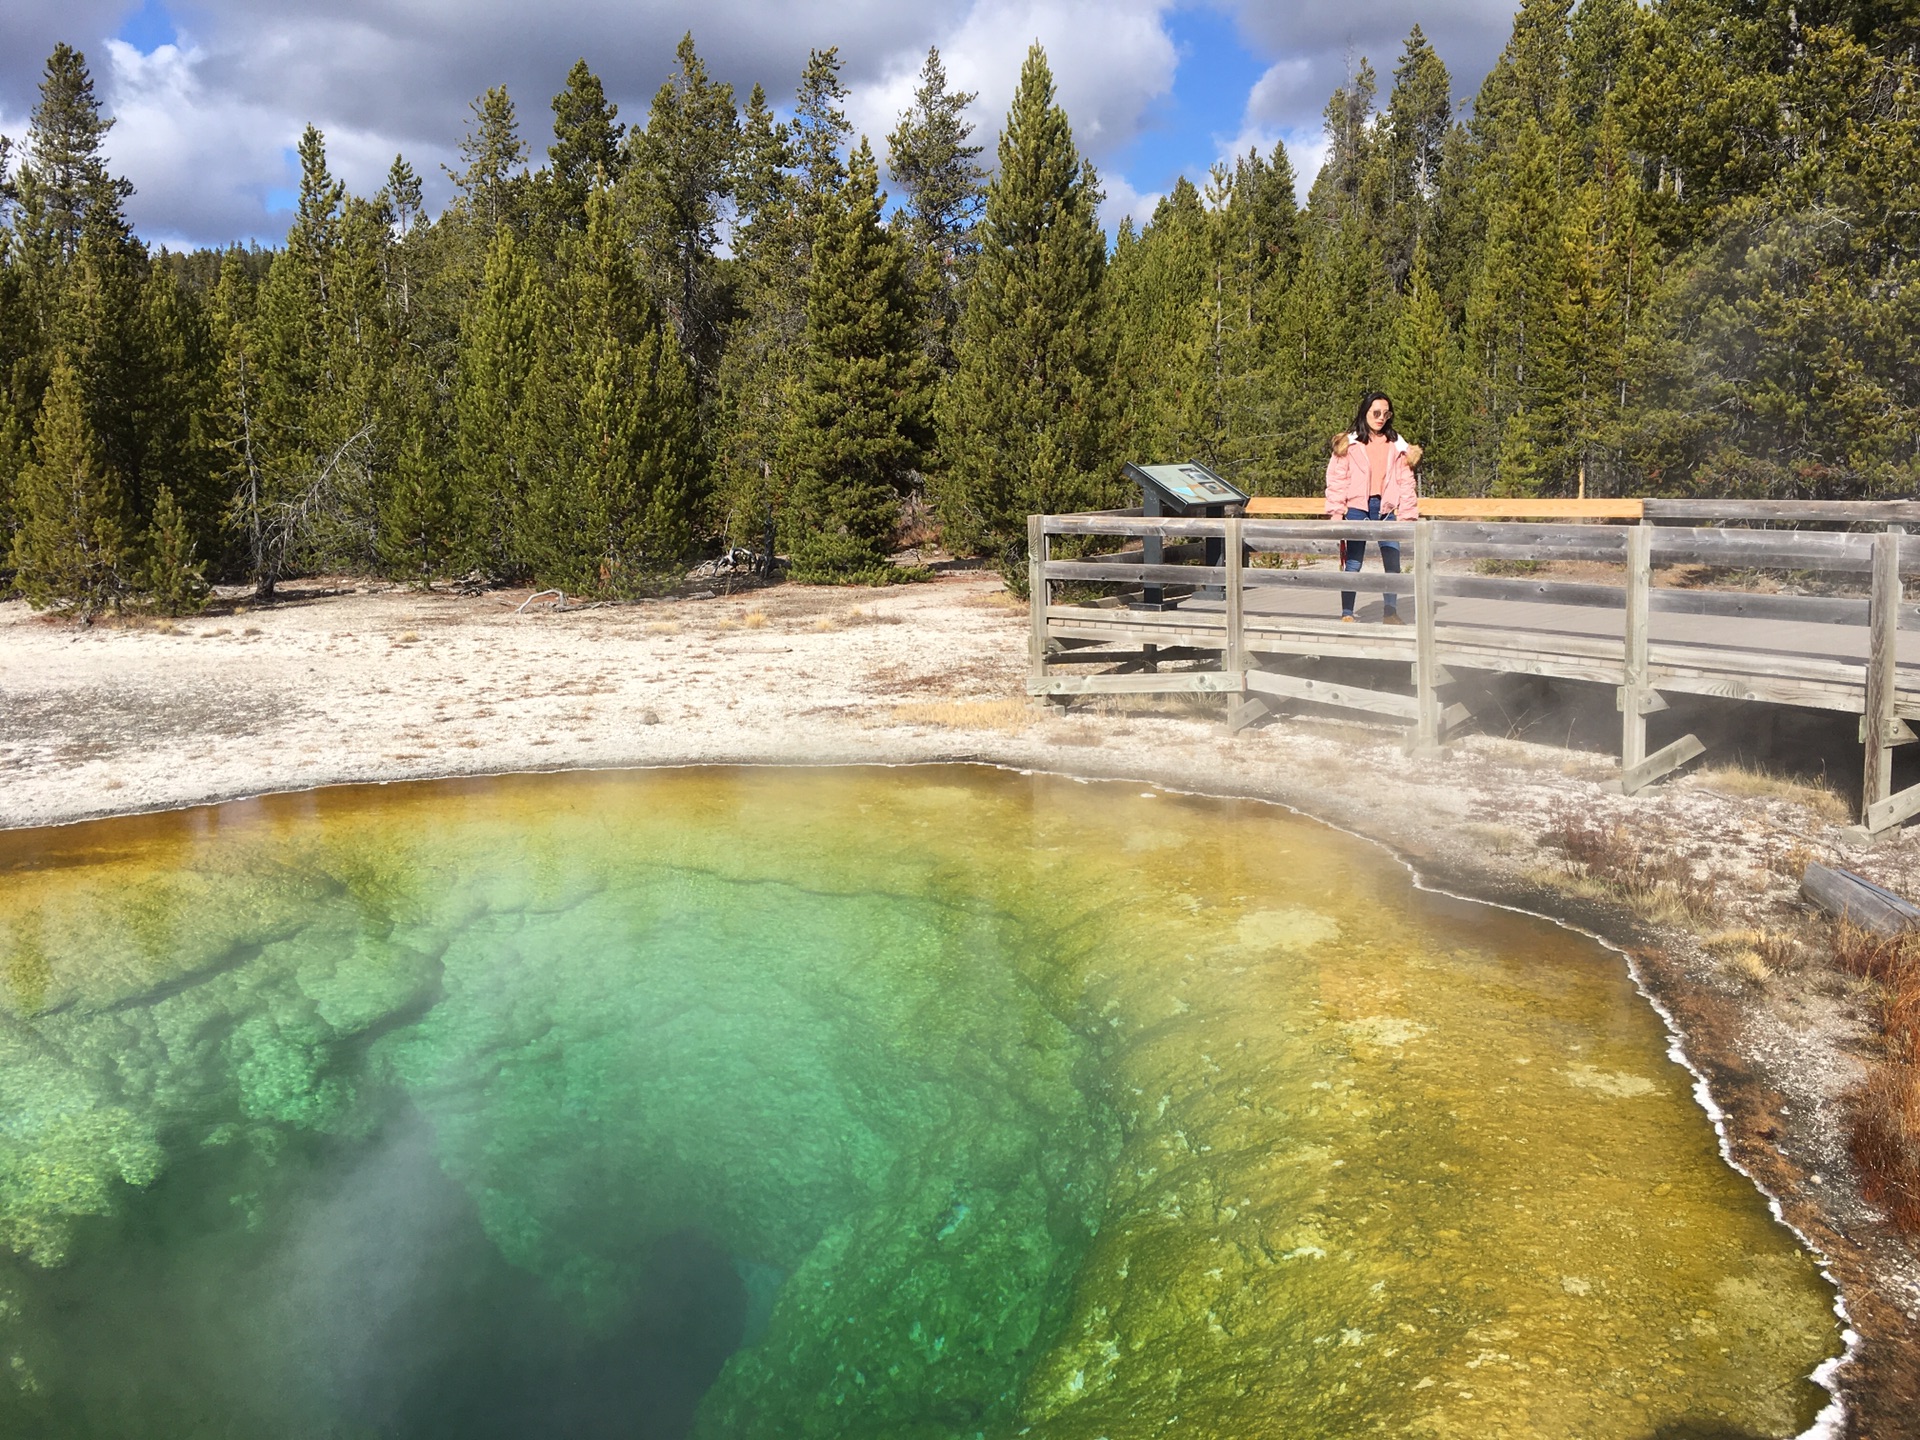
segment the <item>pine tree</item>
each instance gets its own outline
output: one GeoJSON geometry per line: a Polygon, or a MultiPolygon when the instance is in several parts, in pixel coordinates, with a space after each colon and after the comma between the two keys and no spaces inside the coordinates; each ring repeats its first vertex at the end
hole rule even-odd
{"type": "Polygon", "coordinates": [[[21,473],[16,500],[18,528],[13,540],[12,559],[17,585],[35,608],[71,607],[84,622],[119,604],[127,591],[130,556],[125,506],[119,488],[104,467],[88,425],[84,395],[78,373],[62,358],[56,360],[34,434],[33,457],[21,473]]]}
{"type": "Polygon", "coordinates": [[[150,530],[145,540],[146,558],[140,569],[138,585],[149,607],[163,615],[176,616],[202,610],[210,590],[204,579],[204,562],[199,560],[192,525],[164,484],[157,491],[150,530]]]}
{"type": "Polygon", "coordinates": [[[552,101],[554,142],[549,148],[548,199],[550,212],[559,223],[576,228],[585,228],[587,196],[596,185],[616,185],[625,169],[624,139],[627,128],[617,122],[618,107],[607,100],[602,83],[582,57],[569,70],[566,86],[552,101]]]}
{"type": "Polygon", "coordinates": [[[737,172],[744,186],[736,245],[740,314],[732,326],[718,406],[722,525],[731,538],[756,540],[785,506],[792,479],[791,458],[784,449],[788,418],[806,362],[806,308],[814,244],[821,216],[846,179],[838,151],[848,134],[837,49],[812,52],[798,88],[793,123],[776,126],[758,90],[748,108],[737,172]]]}
{"type": "Polygon", "coordinates": [[[1463,412],[1463,356],[1460,341],[1449,322],[1427,263],[1424,242],[1417,242],[1404,303],[1394,332],[1385,374],[1385,389],[1393,397],[1396,428],[1423,447],[1422,477],[1425,487],[1441,493],[1471,491],[1476,479],[1463,412]]]}
{"type": "Polygon", "coordinates": [[[37,230],[60,258],[71,259],[78,253],[83,223],[90,208],[97,202],[110,199],[116,206],[131,193],[131,186],[108,175],[100,150],[112,120],[101,116],[84,55],[61,42],[47,59],[38,102],[30,115],[23,179],[29,177],[37,207],[37,230]]]}
{"type": "Polygon", "coordinates": [[[847,183],[821,218],[809,287],[807,369],[798,390],[790,447],[796,479],[788,518],[795,578],[818,580],[867,580],[885,571],[901,501],[930,441],[931,363],[921,347],[905,244],[880,224],[883,204],[874,157],[864,139],[852,156],[847,183]]]}
{"type": "Polygon", "coordinates": [[[1426,240],[1431,226],[1431,213],[1437,200],[1445,140],[1451,125],[1451,80],[1447,69],[1416,24],[1408,35],[1389,100],[1386,119],[1389,172],[1387,202],[1390,212],[1387,241],[1389,264],[1397,285],[1404,285],[1411,270],[1413,251],[1426,240]]]}
{"type": "Polygon", "coordinates": [[[799,240],[809,253],[821,216],[846,181],[846,168],[840,156],[852,132],[843,110],[848,95],[839,73],[843,65],[837,47],[811,51],[797,91],[795,116],[789,128],[789,142],[798,172],[799,240]]]}
{"type": "Polygon", "coordinates": [[[388,573],[423,586],[454,569],[461,558],[464,530],[443,424],[431,394],[404,393],[399,411],[392,479],[382,494],[378,535],[379,559],[388,573]]]}
{"type": "Polygon", "coordinates": [[[976,161],[983,147],[968,143],[975,127],[964,117],[976,94],[950,90],[938,48],[929,48],[912,106],[902,114],[888,141],[888,169],[904,192],[905,238],[910,248],[912,281],[924,315],[924,345],[939,371],[950,374],[954,367],[953,342],[964,294],[978,250],[975,233],[984,196],[985,172],[976,161]]]}
{"type": "Polygon", "coordinates": [[[268,553],[266,457],[260,434],[260,360],[255,320],[257,293],[242,252],[236,246],[223,257],[208,310],[210,350],[216,365],[207,427],[215,482],[230,499],[224,527],[237,552],[227,569],[256,581],[273,573],[268,553]]]}
{"type": "Polygon", "coordinates": [[[516,109],[504,85],[490,88],[469,105],[473,121],[459,148],[464,167],[458,171],[445,167],[455,185],[459,203],[478,227],[483,239],[490,237],[500,225],[520,214],[525,199],[527,147],[519,136],[516,109]]]}
{"type": "Polygon", "coordinates": [[[454,388],[459,483],[456,504],[467,539],[464,548],[471,561],[497,575],[513,575],[527,563],[520,539],[544,444],[542,425],[545,401],[541,365],[547,322],[539,276],[510,227],[497,230],[487,256],[483,287],[462,328],[454,388]]]}
{"type": "Polygon", "coordinates": [[[1364,55],[1346,84],[1335,89],[1322,116],[1329,151],[1310,193],[1310,204],[1316,216],[1327,226],[1351,221],[1372,221],[1369,191],[1366,184],[1378,138],[1373,121],[1377,87],[1376,75],[1364,55]]]}
{"type": "Polygon", "coordinates": [[[628,183],[642,250],[660,267],[655,280],[656,301],[668,315],[685,353],[699,375],[708,376],[718,363],[724,302],[718,292],[716,250],[723,210],[732,192],[739,123],[730,85],[711,79],[688,32],[677,47],[678,70],[655,94],[646,129],[630,138],[631,168],[628,183]]]}
{"type": "Polygon", "coordinates": [[[1270,159],[1251,151],[1237,160],[1231,172],[1216,166],[1208,193],[1211,281],[1207,300],[1214,437],[1210,443],[1211,465],[1254,493],[1274,493],[1280,478],[1273,441],[1276,430],[1274,299],[1298,269],[1300,240],[1292,169],[1283,145],[1276,145],[1270,159]]]}
{"type": "Polygon", "coordinates": [[[1106,249],[1096,212],[1100,194],[1092,166],[1080,160],[1066,114],[1058,104],[1044,51],[1032,46],[998,147],[999,172],[988,189],[976,277],[961,327],[957,371],[944,393],[940,430],[943,472],[934,495],[952,545],[1002,558],[1014,583],[1022,583],[1026,515],[1094,507],[1113,492],[1114,482],[1106,473],[1100,414],[1108,366],[1100,344],[1100,288],[1106,249]]]}
{"type": "Polygon", "coordinates": [[[1467,306],[1467,333],[1477,377],[1478,439],[1482,453],[1495,453],[1494,493],[1512,496],[1546,493],[1571,480],[1551,447],[1558,434],[1553,424],[1563,377],[1556,362],[1565,350],[1556,337],[1566,254],[1562,233],[1564,215],[1560,197],[1561,149],[1546,129],[1530,117],[1523,121],[1511,150],[1499,196],[1492,202],[1481,264],[1467,306]]]}
{"type": "Polygon", "coordinates": [[[720,373],[715,428],[721,532],[731,540],[758,539],[785,498],[785,479],[779,456],[804,325],[804,289],[799,289],[797,185],[790,171],[793,161],[787,126],[776,122],[761,86],[754,86],[745,109],[735,167],[736,224],[733,235],[738,314],[729,327],[720,373]]]}
{"type": "Polygon", "coordinates": [[[522,529],[522,549],[538,581],[585,593],[632,596],[681,571],[690,537],[688,524],[702,476],[695,392],[678,347],[655,307],[649,304],[619,233],[608,196],[591,197],[586,234],[564,236],[558,260],[562,283],[543,350],[543,443],[530,472],[522,529]]]}
{"type": "Polygon", "coordinates": [[[1159,205],[1137,240],[1125,237],[1114,253],[1104,280],[1113,374],[1126,377],[1126,386],[1112,397],[1109,438],[1118,453],[1159,463],[1190,459],[1221,464],[1215,349],[1219,321],[1212,223],[1193,184],[1182,177],[1159,205]]]}

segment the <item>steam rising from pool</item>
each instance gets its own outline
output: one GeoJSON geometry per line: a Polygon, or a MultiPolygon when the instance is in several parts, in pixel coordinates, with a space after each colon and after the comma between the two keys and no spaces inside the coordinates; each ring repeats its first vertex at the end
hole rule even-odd
{"type": "Polygon", "coordinates": [[[0,839],[0,1432],[84,1436],[1092,1436],[1337,1434],[1795,1434],[1825,1399],[1805,1377],[1839,1345],[1825,1286],[1752,1189],[1729,1169],[1617,958],[1541,923],[1421,895],[1371,848],[1271,810],[987,771],[702,772],[525,779],[327,793],[0,839]]]}

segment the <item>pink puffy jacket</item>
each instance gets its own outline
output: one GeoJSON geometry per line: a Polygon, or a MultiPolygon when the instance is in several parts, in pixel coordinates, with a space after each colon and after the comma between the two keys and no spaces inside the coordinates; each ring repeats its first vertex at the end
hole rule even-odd
{"type": "MultiPolygon", "coordinates": [[[[1343,519],[1349,508],[1367,509],[1370,488],[1369,464],[1365,448],[1356,435],[1349,435],[1345,454],[1330,456],[1326,473],[1326,510],[1330,518],[1343,519]]],[[[1402,438],[1394,442],[1381,492],[1381,518],[1393,517],[1404,522],[1418,519],[1418,498],[1415,472],[1407,458],[1408,442],[1402,438]]]]}

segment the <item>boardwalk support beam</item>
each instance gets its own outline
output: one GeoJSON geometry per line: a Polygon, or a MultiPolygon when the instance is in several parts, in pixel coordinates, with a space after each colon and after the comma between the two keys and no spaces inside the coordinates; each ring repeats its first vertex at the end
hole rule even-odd
{"type": "Polygon", "coordinates": [[[1646,757],[1635,766],[1622,772],[1621,787],[1624,794],[1631,795],[1702,754],[1706,747],[1695,735],[1688,734],[1646,757]]]}
{"type": "Polygon", "coordinates": [[[1416,757],[1438,753],[1444,736],[1445,720],[1438,695],[1443,670],[1437,658],[1436,613],[1431,520],[1414,521],[1414,571],[1416,655],[1414,668],[1417,709],[1409,749],[1416,757]]]}
{"type": "Polygon", "coordinates": [[[1896,646],[1901,583],[1899,572],[1900,528],[1891,526],[1873,539],[1871,590],[1869,604],[1869,656],[1867,661],[1863,726],[1864,763],[1861,823],[1870,835],[1899,823],[1887,803],[1892,797],[1892,764],[1897,718],[1894,711],[1896,646]]]}

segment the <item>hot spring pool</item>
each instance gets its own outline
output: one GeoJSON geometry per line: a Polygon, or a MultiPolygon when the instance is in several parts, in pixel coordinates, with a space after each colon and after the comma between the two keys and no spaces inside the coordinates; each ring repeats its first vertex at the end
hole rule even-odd
{"type": "Polygon", "coordinates": [[[1424,894],[1379,850],[1269,807],[971,769],[639,772],[349,789],[0,837],[0,1435],[107,1437],[1013,1437],[1788,1436],[1808,1426],[1827,1399],[1808,1376],[1841,1347],[1829,1287],[1718,1145],[1620,957],[1542,922],[1424,894]]]}

